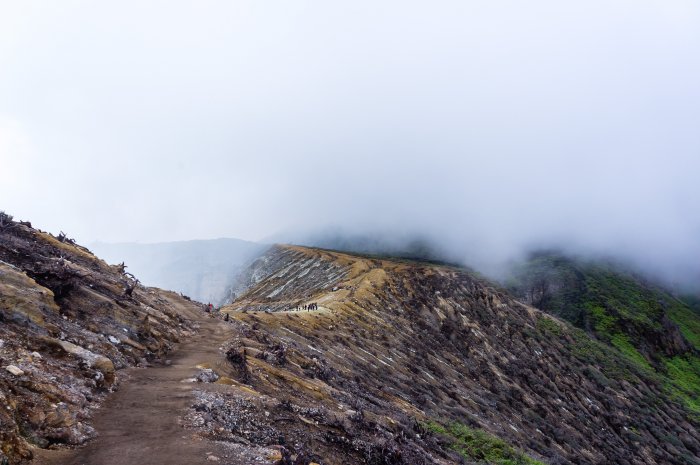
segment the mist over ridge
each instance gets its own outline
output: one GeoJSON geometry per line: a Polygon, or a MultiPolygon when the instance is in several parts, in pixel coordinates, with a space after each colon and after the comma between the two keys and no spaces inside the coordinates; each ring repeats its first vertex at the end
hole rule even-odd
{"type": "Polygon", "coordinates": [[[560,248],[577,253],[621,257],[674,282],[700,282],[700,187],[700,138],[700,10],[696,2],[619,1],[569,5],[548,1],[483,5],[444,0],[428,7],[420,2],[287,3],[271,10],[258,2],[247,1],[197,8],[187,2],[170,2],[166,10],[154,3],[130,2],[112,5],[3,5],[0,18],[0,116],[1,208],[56,234],[62,230],[80,242],[164,242],[232,237],[258,241],[274,236],[282,242],[313,242],[335,228],[348,236],[378,237],[394,249],[419,237],[448,258],[487,271],[531,249],[560,248]]]}

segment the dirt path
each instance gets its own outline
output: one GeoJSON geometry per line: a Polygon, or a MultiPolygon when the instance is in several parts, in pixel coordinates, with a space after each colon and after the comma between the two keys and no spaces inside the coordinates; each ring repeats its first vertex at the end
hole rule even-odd
{"type": "Polygon", "coordinates": [[[192,432],[182,428],[178,421],[193,401],[192,391],[194,387],[202,387],[201,383],[189,383],[182,380],[195,376],[199,371],[195,365],[205,363],[214,366],[221,357],[218,348],[230,338],[233,332],[230,326],[219,320],[203,317],[200,322],[201,327],[197,335],[187,342],[180,344],[171,357],[172,365],[128,370],[130,379],[123,383],[118,391],[110,395],[101,408],[95,412],[92,424],[100,436],[80,449],[55,451],[36,450],[36,458],[31,464],[40,465],[186,465],[210,463],[206,455],[215,451],[215,444],[196,438],[192,432]]]}

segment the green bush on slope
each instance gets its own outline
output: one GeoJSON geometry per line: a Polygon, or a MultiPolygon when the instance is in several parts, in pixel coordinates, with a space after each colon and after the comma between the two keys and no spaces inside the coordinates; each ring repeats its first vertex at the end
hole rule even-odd
{"type": "Polygon", "coordinates": [[[666,386],[673,396],[682,402],[692,411],[697,414],[700,414],[700,359],[696,356],[677,356],[670,359],[665,360],[668,381],[666,386]]]}
{"type": "Polygon", "coordinates": [[[447,439],[451,443],[449,447],[467,459],[486,464],[503,465],[545,465],[541,462],[533,459],[511,446],[504,441],[482,430],[471,428],[459,422],[453,422],[445,426],[435,422],[428,422],[423,424],[424,428],[447,439]]]}

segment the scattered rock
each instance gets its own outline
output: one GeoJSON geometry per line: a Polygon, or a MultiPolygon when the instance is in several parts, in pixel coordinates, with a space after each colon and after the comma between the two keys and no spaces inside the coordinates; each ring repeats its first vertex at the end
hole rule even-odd
{"type": "Polygon", "coordinates": [[[117,338],[111,335],[107,337],[109,338],[108,339],[111,343],[115,344],[119,344],[121,341],[117,338]]]}
{"type": "Polygon", "coordinates": [[[216,456],[212,455],[210,455],[207,457],[207,461],[214,462],[216,462],[220,461],[220,458],[216,456]]]}
{"type": "Polygon", "coordinates": [[[145,351],[146,347],[139,343],[129,338],[124,338],[122,341],[123,343],[135,348],[139,350],[145,351]]]}
{"type": "Polygon", "coordinates": [[[215,382],[220,378],[217,373],[210,369],[202,369],[196,378],[198,382],[211,383],[215,382]]]}
{"type": "Polygon", "coordinates": [[[7,371],[16,376],[23,376],[25,372],[16,366],[14,365],[8,365],[6,368],[7,371]]]}

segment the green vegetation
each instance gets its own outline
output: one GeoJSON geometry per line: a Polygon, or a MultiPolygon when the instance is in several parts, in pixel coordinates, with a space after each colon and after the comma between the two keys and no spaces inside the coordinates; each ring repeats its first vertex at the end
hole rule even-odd
{"type": "Polygon", "coordinates": [[[700,414],[700,358],[696,356],[693,355],[685,357],[679,356],[664,360],[667,371],[667,389],[671,392],[673,397],[679,400],[687,406],[690,410],[696,414],[700,414]]]}
{"type": "Polygon", "coordinates": [[[649,283],[616,265],[603,262],[587,262],[565,257],[554,253],[540,253],[517,267],[506,284],[510,291],[541,309],[558,316],[581,328],[594,328],[596,336],[610,343],[614,334],[620,333],[629,336],[631,344],[639,350],[641,335],[664,331],[662,321],[665,316],[677,325],[687,340],[700,349],[700,317],[687,303],[678,299],[659,287],[649,283]]]}
{"type": "Polygon", "coordinates": [[[549,333],[553,334],[557,336],[561,336],[563,332],[561,326],[551,318],[545,316],[541,316],[537,318],[537,329],[544,333],[549,333]]]}
{"type": "Polygon", "coordinates": [[[542,462],[532,459],[500,439],[482,430],[471,428],[459,422],[453,422],[445,426],[435,422],[428,422],[423,424],[425,429],[448,439],[451,443],[450,448],[460,454],[466,459],[486,464],[503,465],[544,465],[542,462]]]}
{"type": "Polygon", "coordinates": [[[595,329],[597,333],[602,334],[609,334],[615,325],[617,321],[614,317],[608,314],[605,309],[599,306],[589,306],[589,312],[593,320],[595,329]]]}
{"type": "Polygon", "coordinates": [[[649,371],[653,371],[652,367],[647,360],[634,346],[627,335],[620,333],[616,333],[611,338],[611,344],[619,350],[631,361],[641,369],[649,371]]]}
{"type": "Polygon", "coordinates": [[[684,303],[694,312],[698,315],[700,315],[700,294],[685,294],[680,297],[680,300],[684,303]]]}
{"type": "Polygon", "coordinates": [[[572,331],[572,335],[574,342],[570,347],[573,354],[580,360],[591,364],[599,368],[608,378],[633,382],[637,381],[640,376],[651,377],[654,372],[644,370],[637,364],[617,351],[611,350],[609,346],[593,339],[583,331],[575,327],[572,331]]]}
{"type": "MultiPolygon", "coordinates": [[[[535,255],[517,267],[506,284],[512,293],[541,309],[564,319],[582,330],[571,332],[574,342],[570,348],[576,357],[598,367],[605,377],[633,381],[635,377],[654,379],[665,386],[667,394],[683,403],[690,412],[700,413],[700,359],[689,346],[700,351],[700,296],[686,296],[680,299],[659,286],[651,283],[618,265],[601,261],[596,262],[579,260],[551,252],[544,252],[535,255]],[[685,347],[678,343],[679,335],[689,344],[685,347]]],[[[561,329],[544,317],[537,320],[537,330],[546,337],[561,336],[561,329]]]]}
{"type": "Polygon", "coordinates": [[[700,350],[700,316],[680,301],[676,301],[673,306],[669,309],[669,316],[674,323],[678,326],[685,339],[689,341],[697,350],[700,350]]]}

